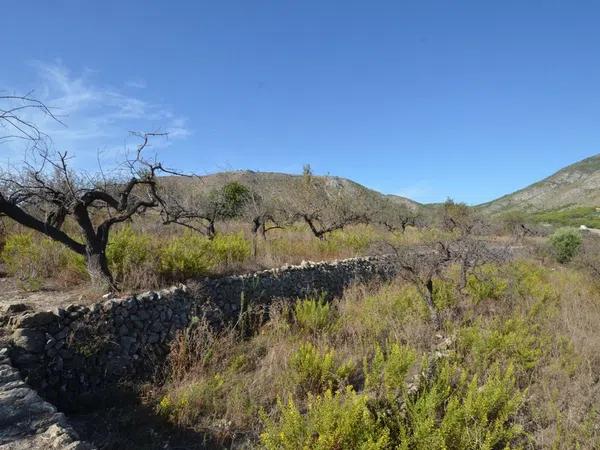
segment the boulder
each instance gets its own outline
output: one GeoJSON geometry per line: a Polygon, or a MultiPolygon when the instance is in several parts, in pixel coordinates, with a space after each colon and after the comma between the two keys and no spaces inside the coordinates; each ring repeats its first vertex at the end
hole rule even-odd
{"type": "Polygon", "coordinates": [[[36,353],[42,353],[45,348],[47,340],[44,332],[38,330],[26,328],[20,328],[13,333],[12,337],[15,347],[22,349],[27,352],[36,353]]]}
{"type": "Polygon", "coordinates": [[[53,322],[58,320],[58,316],[56,316],[53,312],[49,311],[42,311],[38,312],[34,312],[25,314],[16,318],[13,323],[15,328],[40,328],[48,325],[53,322]]]}

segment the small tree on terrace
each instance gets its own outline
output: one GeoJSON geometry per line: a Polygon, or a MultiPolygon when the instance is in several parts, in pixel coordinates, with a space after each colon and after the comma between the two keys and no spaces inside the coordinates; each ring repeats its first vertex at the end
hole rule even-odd
{"type": "Polygon", "coordinates": [[[515,240],[520,241],[527,237],[534,236],[537,234],[537,230],[532,226],[530,217],[525,212],[517,210],[511,210],[500,216],[499,220],[504,230],[505,231],[515,238],[515,240]]]}
{"type": "Polygon", "coordinates": [[[286,208],[291,220],[303,220],[316,238],[325,239],[326,235],[332,232],[352,224],[369,222],[369,200],[364,193],[357,189],[353,189],[349,186],[344,184],[340,179],[314,176],[309,166],[305,166],[303,176],[295,181],[295,192],[286,208]]]}
{"type": "Polygon", "coordinates": [[[170,185],[169,193],[165,196],[168,207],[162,211],[165,224],[178,224],[199,232],[211,239],[216,235],[216,222],[233,219],[240,216],[250,199],[250,192],[247,187],[236,181],[230,182],[218,188],[206,189],[204,182],[200,177],[188,187],[177,186],[174,182],[170,185]]]}
{"type": "Polygon", "coordinates": [[[481,220],[466,207],[462,205],[457,206],[453,203],[447,204],[445,211],[448,220],[443,222],[448,225],[445,231],[431,230],[424,243],[418,247],[410,246],[396,246],[390,243],[386,243],[395,253],[395,262],[399,276],[414,285],[423,299],[428,309],[433,326],[437,329],[441,329],[440,313],[434,299],[434,279],[446,279],[449,266],[458,266],[459,271],[458,288],[462,291],[466,286],[469,275],[474,274],[477,268],[487,263],[505,261],[509,253],[508,249],[477,239],[476,234],[484,225],[481,220]]]}
{"type": "Polygon", "coordinates": [[[374,214],[374,221],[385,227],[389,232],[401,231],[403,234],[406,230],[407,226],[417,226],[422,220],[421,215],[417,209],[412,209],[407,206],[398,204],[387,198],[383,198],[375,203],[374,207],[376,210],[374,214]]]}
{"type": "Polygon", "coordinates": [[[465,232],[469,233],[474,225],[474,216],[470,208],[465,203],[455,203],[452,199],[448,199],[441,207],[440,214],[440,225],[443,230],[451,232],[454,231],[465,232]]]}

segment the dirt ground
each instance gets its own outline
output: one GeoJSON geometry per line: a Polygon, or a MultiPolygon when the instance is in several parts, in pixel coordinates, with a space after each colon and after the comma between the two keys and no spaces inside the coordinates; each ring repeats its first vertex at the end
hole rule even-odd
{"type": "Polygon", "coordinates": [[[26,291],[16,279],[0,275],[0,312],[5,309],[8,305],[19,303],[23,303],[29,305],[35,310],[51,310],[60,307],[64,307],[70,304],[90,304],[98,301],[102,294],[90,293],[89,288],[81,287],[66,289],[64,287],[47,284],[40,290],[32,292],[26,291]]]}

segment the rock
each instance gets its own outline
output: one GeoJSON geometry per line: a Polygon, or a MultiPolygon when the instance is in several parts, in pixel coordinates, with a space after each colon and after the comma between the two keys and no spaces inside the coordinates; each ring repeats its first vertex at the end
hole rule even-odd
{"type": "Polygon", "coordinates": [[[120,340],[120,345],[123,353],[127,354],[128,353],[129,353],[132,347],[136,342],[136,339],[132,337],[127,336],[123,336],[120,340]]]}
{"type": "Polygon", "coordinates": [[[9,450],[44,449],[65,449],[92,450],[94,447],[86,443],[79,441],[79,437],[69,425],[66,418],[62,413],[58,413],[54,407],[45,401],[22,381],[18,371],[8,364],[0,364],[0,422],[1,426],[0,439],[0,448],[9,450]]]}
{"type": "Polygon", "coordinates": [[[70,329],[68,326],[64,326],[59,332],[54,335],[54,338],[59,341],[66,339],[70,331],[70,329]]]}
{"type": "Polygon", "coordinates": [[[51,337],[48,339],[47,340],[45,345],[45,349],[47,350],[54,347],[56,345],[57,341],[55,338],[51,337]]]}
{"type": "Polygon", "coordinates": [[[11,359],[14,364],[21,369],[34,369],[39,366],[40,360],[40,355],[31,353],[18,349],[17,349],[11,353],[11,359]]]}
{"type": "Polygon", "coordinates": [[[153,301],[157,298],[157,294],[156,292],[148,291],[137,296],[137,300],[141,302],[153,301]]]}
{"type": "Polygon", "coordinates": [[[13,323],[15,328],[39,328],[48,325],[59,318],[51,311],[42,311],[40,312],[27,313],[23,315],[16,318],[13,323]]]}
{"type": "Polygon", "coordinates": [[[17,330],[13,333],[12,337],[15,347],[23,349],[25,351],[33,353],[41,353],[45,350],[46,340],[45,333],[34,329],[22,328],[17,330]]]}
{"type": "Polygon", "coordinates": [[[117,303],[111,300],[109,300],[104,302],[103,301],[102,307],[105,312],[110,312],[115,306],[116,304],[117,303]]]}
{"type": "Polygon", "coordinates": [[[7,307],[5,311],[6,316],[7,315],[13,315],[22,313],[30,311],[33,311],[33,308],[29,305],[22,303],[15,303],[17,304],[12,304],[7,307]]]}

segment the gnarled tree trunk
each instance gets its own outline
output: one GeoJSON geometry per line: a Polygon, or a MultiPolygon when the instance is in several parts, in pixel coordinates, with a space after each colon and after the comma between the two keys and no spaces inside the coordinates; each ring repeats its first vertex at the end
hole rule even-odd
{"type": "Polygon", "coordinates": [[[109,290],[111,291],[116,289],[116,285],[109,269],[105,249],[100,248],[97,246],[86,246],[86,266],[91,279],[92,284],[97,288],[104,290],[109,290]]]}

